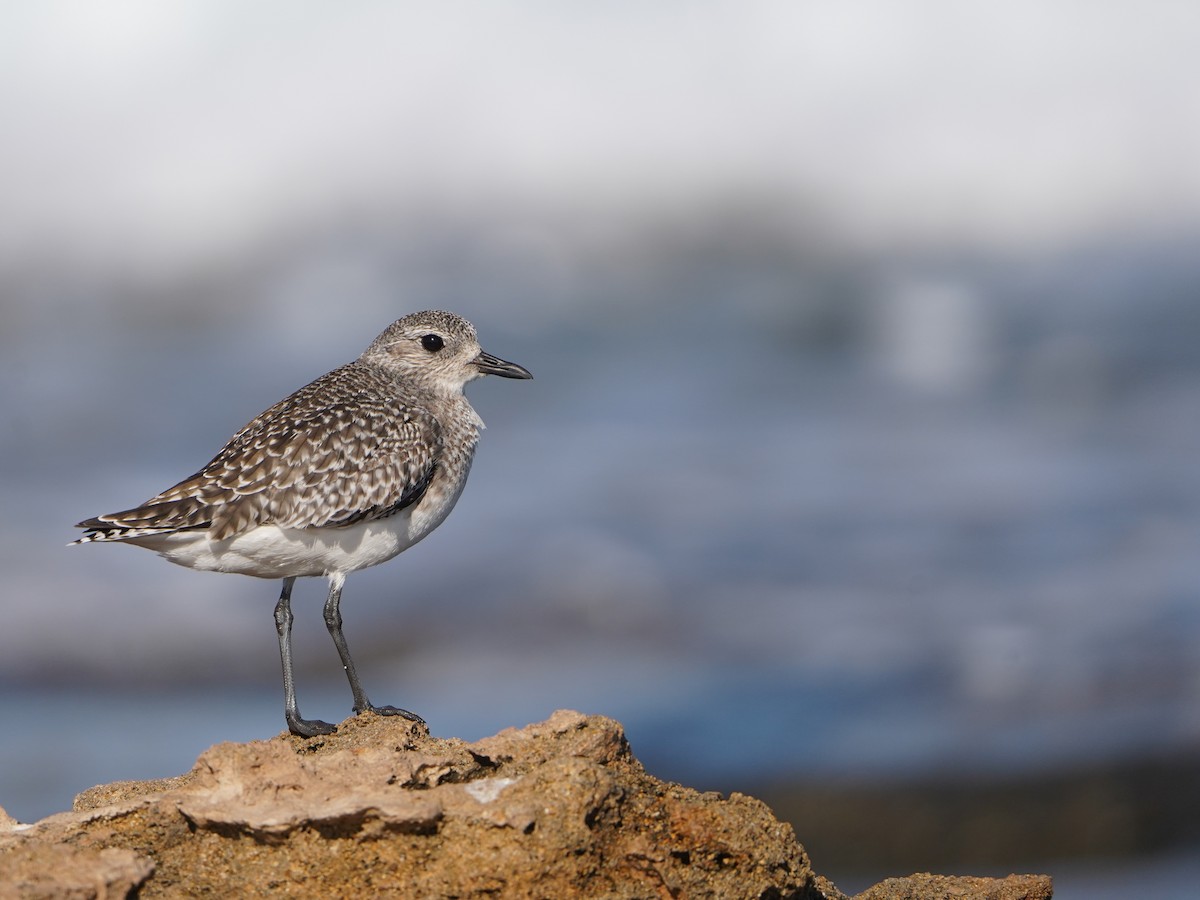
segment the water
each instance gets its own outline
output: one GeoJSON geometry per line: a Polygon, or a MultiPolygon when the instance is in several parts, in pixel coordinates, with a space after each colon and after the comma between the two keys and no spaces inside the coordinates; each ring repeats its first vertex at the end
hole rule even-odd
{"type": "MultiPolygon", "coordinates": [[[[708,787],[739,778],[827,774],[900,777],[937,771],[1032,772],[1195,745],[1200,738],[1200,568],[1195,551],[1200,534],[1200,366],[1193,298],[1200,271],[1183,256],[1108,262],[1121,277],[1079,290],[1079,262],[955,271],[935,283],[931,312],[920,303],[922,281],[865,272],[831,295],[802,273],[687,261],[623,296],[614,284],[593,284],[573,312],[539,319],[546,298],[502,297],[505,311],[450,302],[479,324],[485,348],[531,368],[535,381],[473,384],[470,395],[489,425],[462,504],[436,534],[400,559],[349,579],[342,610],[371,697],[422,712],[438,734],[476,738],[568,707],[620,718],[651,772],[708,787]],[[883,313],[895,299],[922,327],[908,332],[883,313]]],[[[242,422],[304,381],[352,357],[400,308],[382,294],[340,311],[268,278],[242,314],[203,304],[200,324],[132,317],[121,326],[84,304],[27,311],[22,337],[4,336],[0,396],[11,426],[0,436],[4,522],[0,527],[1,805],[26,821],[68,807],[72,794],[100,781],[179,774],[212,742],[267,737],[282,727],[272,609],[278,585],[179,570],[134,547],[64,548],[74,520],[136,502],[196,469],[242,422]],[[270,331],[279,311],[309,325],[270,331]]],[[[319,615],[323,586],[302,581],[295,599],[304,714],[337,721],[350,705],[319,615]]],[[[446,294],[479,296],[453,279],[446,294]]]]}

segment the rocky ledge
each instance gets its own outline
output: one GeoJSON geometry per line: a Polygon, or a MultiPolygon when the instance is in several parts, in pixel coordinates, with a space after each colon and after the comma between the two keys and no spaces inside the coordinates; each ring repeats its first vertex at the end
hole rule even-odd
{"type": "MultiPolygon", "coordinates": [[[[815,873],[789,825],[779,822],[762,802],[747,796],[704,793],[649,777],[633,756],[620,725],[609,719],[560,710],[547,721],[471,743],[430,737],[425,729],[403,720],[371,716],[349,718],[333,736],[305,739],[285,734],[267,741],[217,745],[201,755],[191,772],[170,780],[112,783],[77,796],[73,810],[22,826],[0,811],[0,898],[227,897],[407,897],[806,898],[810,900],[846,900],[837,888],[815,873]]],[[[885,881],[859,895],[860,900],[943,898],[1039,899],[1051,897],[1050,879],[1041,875],[986,879],[917,875],[885,881]]]]}

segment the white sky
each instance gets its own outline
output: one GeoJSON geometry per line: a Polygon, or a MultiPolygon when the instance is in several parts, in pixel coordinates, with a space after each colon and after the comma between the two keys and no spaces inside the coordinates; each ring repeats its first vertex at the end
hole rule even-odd
{"type": "Polygon", "coordinates": [[[1023,248],[1108,234],[1187,227],[1200,218],[1200,11],[1195,2],[886,0],[806,2],[650,3],[300,3],[136,2],[7,4],[0,14],[0,197],[0,268],[47,257],[113,266],[184,263],[229,252],[286,229],[366,210],[402,215],[436,207],[465,215],[513,206],[576,216],[651,217],[658,211],[697,211],[742,197],[782,206],[837,240],[870,246],[966,243],[1023,248]]]}

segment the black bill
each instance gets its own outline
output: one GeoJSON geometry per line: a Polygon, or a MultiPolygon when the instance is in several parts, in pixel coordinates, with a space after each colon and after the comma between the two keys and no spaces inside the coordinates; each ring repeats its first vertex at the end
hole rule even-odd
{"type": "Polygon", "coordinates": [[[506,361],[482,351],[473,361],[473,365],[484,374],[498,375],[502,377],[520,379],[529,379],[533,377],[530,372],[518,364],[506,361]]]}

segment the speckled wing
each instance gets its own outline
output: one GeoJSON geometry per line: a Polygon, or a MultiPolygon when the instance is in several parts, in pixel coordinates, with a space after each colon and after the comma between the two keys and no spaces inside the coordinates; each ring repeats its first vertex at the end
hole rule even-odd
{"type": "Polygon", "coordinates": [[[134,509],[89,520],[79,525],[93,533],[84,539],[119,540],[174,531],[207,528],[214,540],[229,538],[265,523],[291,528],[336,527],[389,516],[421,499],[434,473],[442,450],[441,428],[431,414],[399,396],[393,382],[357,362],[325,375],[264,412],[238,432],[203,470],[134,509]]]}

